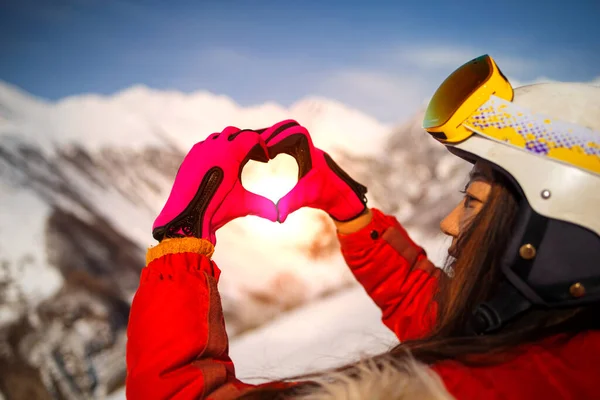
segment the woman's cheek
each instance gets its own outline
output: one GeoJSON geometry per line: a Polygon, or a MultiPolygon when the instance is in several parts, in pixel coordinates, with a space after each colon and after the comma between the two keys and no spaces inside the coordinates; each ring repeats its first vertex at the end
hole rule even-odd
{"type": "Polygon", "coordinates": [[[462,231],[466,229],[469,224],[475,216],[477,214],[473,208],[467,208],[463,209],[462,214],[460,220],[460,230],[462,231]]]}

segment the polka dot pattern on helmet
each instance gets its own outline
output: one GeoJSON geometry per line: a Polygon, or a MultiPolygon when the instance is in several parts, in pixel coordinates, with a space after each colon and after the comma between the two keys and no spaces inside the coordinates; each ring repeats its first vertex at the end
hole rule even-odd
{"type": "Polygon", "coordinates": [[[528,151],[543,156],[600,174],[600,134],[584,127],[556,120],[540,114],[534,114],[525,109],[498,97],[493,96],[464,122],[464,126],[482,135],[528,151]]]}

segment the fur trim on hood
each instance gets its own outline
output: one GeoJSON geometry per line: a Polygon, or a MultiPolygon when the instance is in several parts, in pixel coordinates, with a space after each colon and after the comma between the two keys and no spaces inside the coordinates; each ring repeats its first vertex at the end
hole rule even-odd
{"type": "Polygon", "coordinates": [[[441,379],[431,368],[407,356],[402,362],[381,362],[377,364],[371,360],[363,361],[357,365],[357,376],[351,377],[338,372],[330,373],[312,380],[320,386],[309,393],[294,397],[303,400],[422,400],[454,400],[453,396],[447,391],[441,379]]]}

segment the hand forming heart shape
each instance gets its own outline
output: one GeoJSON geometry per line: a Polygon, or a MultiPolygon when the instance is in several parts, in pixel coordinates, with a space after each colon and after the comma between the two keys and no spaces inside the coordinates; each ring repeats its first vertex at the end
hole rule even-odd
{"type": "Polygon", "coordinates": [[[266,129],[253,130],[228,127],[221,132],[210,135],[207,139],[195,145],[185,158],[178,172],[168,200],[153,226],[153,236],[158,240],[171,237],[194,236],[216,243],[215,231],[230,221],[241,216],[254,215],[273,221],[284,222],[288,215],[302,207],[309,207],[323,210],[336,220],[343,221],[354,219],[366,210],[366,187],[355,181],[334,162],[329,155],[313,145],[309,132],[294,120],[284,120],[266,129]],[[271,200],[245,189],[240,180],[243,168],[249,160],[267,162],[282,153],[292,156],[298,164],[298,183],[275,204],[271,200]]]}
{"type": "Polygon", "coordinates": [[[347,221],[355,218],[365,211],[367,201],[365,196],[367,188],[354,180],[343,170],[338,166],[328,154],[314,146],[308,130],[293,120],[286,120],[274,125],[270,128],[259,131],[266,144],[268,153],[271,159],[282,153],[290,155],[295,159],[298,165],[298,181],[295,187],[277,202],[278,216],[278,222],[284,222],[287,216],[300,208],[305,207],[320,209],[326,212],[337,221],[347,221]]]}

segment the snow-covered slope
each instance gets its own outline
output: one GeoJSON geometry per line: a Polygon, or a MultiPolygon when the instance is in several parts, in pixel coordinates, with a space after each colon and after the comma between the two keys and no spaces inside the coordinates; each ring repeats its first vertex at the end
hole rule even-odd
{"type": "Polygon", "coordinates": [[[44,202],[33,194],[25,191],[15,190],[5,185],[0,182],[2,205],[0,209],[0,237],[4,239],[0,241],[1,269],[2,281],[9,282],[13,276],[21,278],[13,285],[0,292],[0,320],[5,323],[13,322],[28,308],[37,306],[40,302],[57,292],[64,282],[59,272],[47,263],[46,254],[46,240],[44,227],[50,212],[50,207],[44,202]],[[31,246],[37,242],[40,246],[31,246]]]}
{"type": "Polygon", "coordinates": [[[381,323],[381,312],[367,295],[362,287],[354,286],[330,297],[279,317],[275,321],[237,338],[231,342],[230,353],[235,365],[237,377],[248,383],[260,383],[265,381],[281,379],[334,367],[357,360],[361,357],[385,352],[398,343],[395,335],[381,323]]]}
{"type": "MultiPolygon", "coordinates": [[[[59,392],[65,398],[80,398],[92,393],[99,395],[122,382],[124,337],[129,302],[136,287],[145,247],[155,244],[149,233],[152,221],[165,201],[178,166],[189,146],[228,125],[258,128],[293,117],[309,128],[317,145],[332,153],[341,166],[369,187],[369,202],[410,222],[410,232],[423,241],[436,261],[443,257],[443,243],[433,239],[430,223],[420,225],[419,214],[429,222],[429,207],[436,207],[435,216],[444,210],[438,201],[451,193],[446,176],[461,172],[431,139],[417,137],[423,132],[413,124],[395,130],[339,103],[324,99],[304,99],[288,109],[272,103],[244,109],[225,97],[203,92],[185,94],[134,87],[112,96],[84,95],[53,102],[39,100],[7,84],[0,83],[0,296],[0,347],[9,347],[0,358],[0,368],[29,368],[36,373],[19,374],[19,386],[59,392]],[[96,337],[80,334],[87,331],[106,332],[96,337]],[[436,180],[434,192],[424,184],[436,180]],[[94,382],[85,371],[94,371],[94,382]],[[416,177],[418,184],[408,187],[416,177]]],[[[318,210],[300,210],[281,225],[250,217],[235,221],[219,231],[215,259],[223,271],[220,287],[229,331],[231,337],[259,325],[285,311],[347,286],[352,279],[341,258],[331,222],[318,210]]],[[[267,165],[248,164],[243,175],[244,185],[278,196],[295,183],[297,166],[283,157],[267,165]],[[274,184],[281,192],[273,193],[274,184]]]]}

